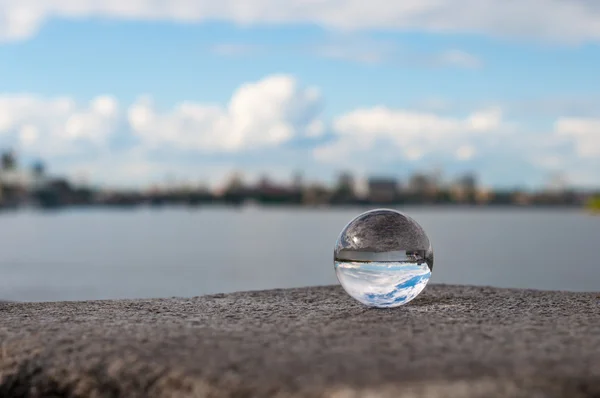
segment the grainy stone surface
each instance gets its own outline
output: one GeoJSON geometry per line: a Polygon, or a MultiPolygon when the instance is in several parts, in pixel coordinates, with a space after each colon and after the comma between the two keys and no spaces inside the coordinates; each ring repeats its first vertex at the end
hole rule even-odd
{"type": "Polygon", "coordinates": [[[0,397],[336,397],[570,397],[600,397],[600,296],[593,293],[546,292],[457,286],[433,285],[407,306],[389,310],[369,309],[353,301],[338,286],[216,295],[186,299],[167,299],[49,303],[0,303],[0,397]]]}

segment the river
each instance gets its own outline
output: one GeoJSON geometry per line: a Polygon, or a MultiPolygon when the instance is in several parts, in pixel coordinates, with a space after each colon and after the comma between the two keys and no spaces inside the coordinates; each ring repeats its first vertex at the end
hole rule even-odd
{"type": "MultiPolygon", "coordinates": [[[[331,284],[336,283],[332,262],[333,246],[338,234],[345,224],[365,209],[351,208],[231,208],[202,207],[198,208],[143,208],[132,210],[96,209],[49,212],[28,211],[0,213],[0,300],[39,301],[192,296],[221,292],[331,284]]],[[[435,251],[435,264],[432,282],[526,288],[583,291],[600,291],[600,262],[596,257],[600,244],[600,218],[576,210],[550,209],[519,209],[406,207],[400,209],[417,220],[429,234],[435,251]]]]}

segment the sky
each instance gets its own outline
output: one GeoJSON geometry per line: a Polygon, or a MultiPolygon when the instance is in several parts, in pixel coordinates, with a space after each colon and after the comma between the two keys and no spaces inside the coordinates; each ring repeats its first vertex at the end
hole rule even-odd
{"type": "Polygon", "coordinates": [[[348,170],[360,177],[375,175],[404,178],[416,171],[442,170],[449,179],[466,172],[475,171],[483,184],[492,187],[542,188],[559,175],[574,187],[600,187],[600,3],[594,0],[405,0],[397,3],[384,0],[219,0],[0,0],[0,148],[16,150],[24,166],[42,158],[51,173],[102,186],[142,186],[167,180],[215,185],[237,169],[251,181],[266,173],[275,180],[288,181],[293,172],[300,169],[308,180],[333,181],[339,172],[348,170]]]}

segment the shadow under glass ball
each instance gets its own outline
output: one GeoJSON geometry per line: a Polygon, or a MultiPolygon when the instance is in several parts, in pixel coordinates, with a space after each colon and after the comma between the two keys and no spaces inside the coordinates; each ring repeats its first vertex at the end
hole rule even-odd
{"type": "Polygon", "coordinates": [[[379,209],[366,212],[356,217],[342,230],[335,245],[334,258],[334,266],[338,280],[348,294],[365,305],[375,307],[396,307],[407,303],[412,300],[424,289],[430,278],[433,268],[433,251],[430,241],[422,227],[411,218],[398,211],[386,209],[379,209]]]}

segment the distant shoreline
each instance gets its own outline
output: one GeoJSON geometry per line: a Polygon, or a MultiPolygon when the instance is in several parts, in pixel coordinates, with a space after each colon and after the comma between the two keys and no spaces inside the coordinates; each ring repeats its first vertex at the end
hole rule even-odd
{"type": "Polygon", "coordinates": [[[527,205],[511,204],[459,204],[447,203],[443,204],[419,203],[377,203],[355,204],[334,204],[302,205],[286,203],[233,204],[221,203],[188,204],[180,203],[170,203],[160,204],[139,203],[135,204],[69,204],[53,206],[22,206],[0,207],[0,214],[30,210],[48,212],[66,210],[109,209],[122,210],[151,209],[176,209],[180,208],[197,209],[250,209],[254,208],[263,209],[303,209],[310,210],[329,209],[333,210],[356,209],[383,208],[418,208],[464,210],[482,210],[489,209],[499,210],[503,209],[520,210],[580,210],[593,214],[600,214],[599,210],[590,209],[580,205],[550,204],[531,204],[527,205]]]}

